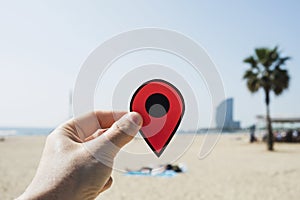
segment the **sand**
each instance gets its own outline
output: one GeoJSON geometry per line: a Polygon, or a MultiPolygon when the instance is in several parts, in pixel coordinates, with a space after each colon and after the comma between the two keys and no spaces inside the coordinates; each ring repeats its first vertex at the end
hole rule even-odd
{"type": "MultiPolygon", "coordinates": [[[[187,166],[188,170],[185,174],[180,174],[173,178],[153,177],[129,177],[117,172],[113,172],[114,183],[110,190],[107,191],[97,198],[98,200],[105,199],[128,199],[132,200],[139,199],[147,200],[152,199],[211,199],[209,200],[222,199],[231,200],[238,199],[249,200],[256,199],[273,200],[279,199],[298,200],[300,195],[300,144],[275,144],[276,152],[267,152],[264,143],[248,144],[248,135],[222,135],[221,139],[211,154],[203,160],[198,160],[197,155],[204,136],[198,136],[195,142],[191,147],[177,163],[183,163],[187,166]]],[[[7,137],[5,141],[0,143],[0,200],[13,199],[23,192],[27,185],[31,180],[34,174],[40,158],[45,140],[44,136],[20,136],[16,137],[7,137]]]]}

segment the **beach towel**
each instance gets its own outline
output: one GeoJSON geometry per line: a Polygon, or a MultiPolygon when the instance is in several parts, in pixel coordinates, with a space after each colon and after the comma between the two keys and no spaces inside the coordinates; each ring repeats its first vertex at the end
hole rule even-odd
{"type": "Polygon", "coordinates": [[[150,173],[138,171],[130,171],[125,173],[125,175],[130,176],[143,176],[158,177],[173,177],[177,175],[177,173],[172,170],[165,170],[165,171],[158,173],[150,173]]]}

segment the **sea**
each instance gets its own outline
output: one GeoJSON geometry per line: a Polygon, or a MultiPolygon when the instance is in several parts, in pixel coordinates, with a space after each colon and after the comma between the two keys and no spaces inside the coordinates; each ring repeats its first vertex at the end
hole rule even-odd
{"type": "MultiPolygon", "coordinates": [[[[51,133],[54,129],[55,128],[41,128],[23,127],[0,127],[0,137],[7,136],[20,136],[43,135],[47,135],[51,133]]],[[[180,131],[179,129],[178,133],[181,134],[195,134],[196,131],[196,134],[205,134],[209,133],[213,134],[215,133],[219,133],[219,131],[213,130],[192,131],[180,131]]],[[[222,134],[226,134],[243,133],[248,132],[244,130],[237,130],[239,131],[226,132],[228,131],[223,131],[222,134]]]]}
{"type": "Polygon", "coordinates": [[[0,127],[0,137],[3,136],[16,136],[33,135],[47,135],[51,133],[54,129],[55,128],[40,128],[22,127],[0,127]]]}

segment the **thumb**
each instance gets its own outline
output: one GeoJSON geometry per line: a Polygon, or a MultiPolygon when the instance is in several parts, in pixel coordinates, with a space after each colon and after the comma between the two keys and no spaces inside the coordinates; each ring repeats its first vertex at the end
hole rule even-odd
{"type": "Polygon", "coordinates": [[[125,115],[113,124],[102,136],[105,137],[111,142],[118,147],[121,148],[124,146],[133,139],[133,138],[137,133],[141,127],[143,121],[141,115],[136,112],[131,112],[125,115]]]}
{"type": "Polygon", "coordinates": [[[111,162],[112,160],[120,150],[124,146],[132,140],[137,133],[141,127],[143,121],[141,115],[135,112],[130,112],[125,115],[117,121],[106,131],[98,137],[85,143],[85,145],[95,158],[103,163],[111,162]]]}

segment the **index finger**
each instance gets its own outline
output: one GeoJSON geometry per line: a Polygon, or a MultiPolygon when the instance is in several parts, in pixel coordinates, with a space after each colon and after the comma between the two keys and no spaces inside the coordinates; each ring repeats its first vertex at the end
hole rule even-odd
{"type": "Polygon", "coordinates": [[[104,129],[108,128],[116,121],[128,112],[122,111],[94,111],[78,117],[69,121],[68,122],[64,124],[62,128],[69,130],[75,135],[79,137],[82,141],[83,140],[88,137],[95,133],[98,129],[104,129]]]}
{"type": "Polygon", "coordinates": [[[97,117],[99,123],[101,128],[103,129],[110,128],[113,123],[118,120],[124,115],[128,112],[124,111],[101,111],[99,110],[94,112],[97,117]]]}

